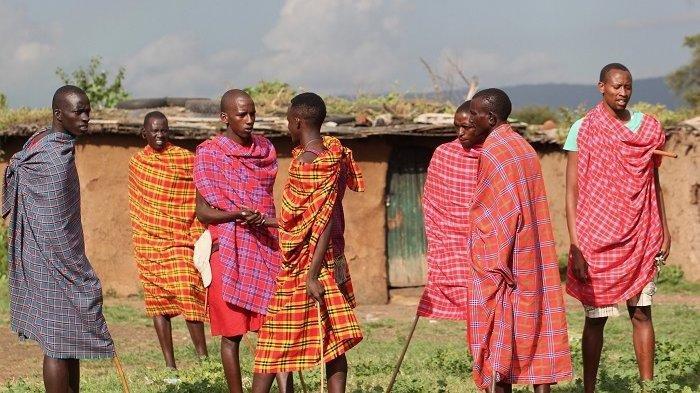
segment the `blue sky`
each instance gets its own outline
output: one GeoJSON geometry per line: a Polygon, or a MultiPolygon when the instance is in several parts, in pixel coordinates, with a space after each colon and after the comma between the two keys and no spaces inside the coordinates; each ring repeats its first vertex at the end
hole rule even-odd
{"type": "Polygon", "coordinates": [[[57,66],[69,70],[88,63],[91,56],[101,55],[108,71],[124,65],[127,70],[126,87],[135,97],[160,96],[193,96],[216,97],[229,87],[245,87],[265,78],[287,81],[297,88],[333,95],[388,91],[431,91],[430,79],[418,58],[423,57],[439,74],[456,76],[447,62],[450,58],[468,75],[478,75],[481,87],[550,82],[561,83],[595,83],[600,66],[613,61],[624,62],[637,78],[665,75],[690,59],[689,51],[681,46],[684,36],[700,33],[700,1],[541,1],[513,2],[507,1],[469,2],[457,0],[429,1],[388,0],[158,1],[65,1],[57,2],[0,0],[0,90],[7,95],[11,106],[48,106],[52,92],[61,84],[53,72],[57,66]]]}

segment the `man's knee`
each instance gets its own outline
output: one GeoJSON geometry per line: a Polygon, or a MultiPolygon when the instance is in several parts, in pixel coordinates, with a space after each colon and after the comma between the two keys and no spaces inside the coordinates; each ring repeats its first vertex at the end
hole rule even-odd
{"type": "Polygon", "coordinates": [[[229,345],[238,346],[243,336],[232,336],[228,337],[222,336],[222,345],[229,345]]]}
{"type": "Polygon", "coordinates": [[[633,324],[642,324],[651,323],[652,318],[651,315],[651,306],[627,306],[630,317],[633,324]]]}
{"type": "Polygon", "coordinates": [[[608,319],[607,317],[593,318],[585,317],[584,329],[594,329],[596,330],[603,329],[608,319]]]}

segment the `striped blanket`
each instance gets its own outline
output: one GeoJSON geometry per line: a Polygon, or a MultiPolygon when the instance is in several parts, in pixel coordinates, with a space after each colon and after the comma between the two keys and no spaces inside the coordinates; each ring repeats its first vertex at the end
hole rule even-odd
{"type": "Polygon", "coordinates": [[[205,321],[205,291],[200,277],[193,264],[193,244],[204,228],[195,218],[195,188],[192,176],[194,155],[185,149],[169,144],[161,153],[148,146],[132,157],[129,164],[129,200],[135,257],[144,291],[146,312],[149,316],[182,314],[187,321],[205,321]]]}
{"type": "Polygon", "coordinates": [[[428,169],[423,196],[423,208],[427,246],[428,278],[416,312],[419,316],[438,319],[467,320],[467,282],[469,270],[469,259],[468,248],[465,241],[469,233],[469,211],[477,178],[477,172],[481,146],[466,150],[457,139],[441,145],[435,150],[428,169]]]}
{"type": "MultiPolygon", "coordinates": [[[[225,136],[221,135],[201,144],[197,149],[194,170],[194,178],[197,189],[211,207],[225,211],[233,211],[246,207],[259,210],[268,217],[275,217],[275,209],[272,191],[278,169],[276,152],[271,142],[263,136],[253,135],[252,144],[248,147],[240,145],[225,136]]],[[[215,224],[215,231],[218,236],[220,257],[224,267],[222,296],[226,302],[256,313],[264,314],[275,289],[275,280],[281,268],[277,232],[274,228],[245,226],[235,222],[215,224]]]]}
{"type": "Polygon", "coordinates": [[[47,356],[54,358],[75,358],[79,359],[109,357],[114,356],[114,347],[102,310],[102,287],[85,254],[80,209],[80,187],[75,161],[75,138],[61,131],[34,134],[19,152],[11,158],[4,177],[2,215],[9,218],[9,274],[11,329],[21,337],[36,340],[47,356]]]}
{"type": "Polygon", "coordinates": [[[480,160],[478,178],[470,213],[471,227],[469,240],[473,269],[470,277],[469,296],[468,336],[473,359],[473,376],[477,385],[482,388],[489,386],[493,380],[521,384],[547,384],[571,378],[572,370],[565,311],[554,240],[545,188],[538,157],[533,148],[506,123],[492,131],[484,143],[480,160]]]}
{"type": "Polygon", "coordinates": [[[663,230],[658,209],[653,168],[661,163],[652,154],[653,149],[661,149],[665,142],[665,136],[659,121],[645,114],[641,125],[636,133],[631,131],[604,108],[602,101],[586,115],[578,134],[578,195],[576,227],[579,246],[588,264],[588,280],[585,284],[577,280],[569,266],[567,292],[587,305],[594,306],[612,305],[636,296],[653,278],[656,272],[654,258],[660,250],[663,237],[663,230]]]}
{"type": "Polygon", "coordinates": [[[293,151],[294,159],[290,165],[288,181],[284,188],[280,221],[280,243],[283,260],[283,269],[279,276],[277,291],[270,304],[266,320],[260,331],[255,358],[254,373],[269,373],[302,370],[314,367],[319,361],[328,362],[338,357],[361,341],[362,335],[357,319],[353,311],[355,304],[347,264],[334,253],[332,241],[327,251],[318,277],[325,290],[324,301],[321,307],[321,330],[314,300],[306,294],[307,273],[320,236],[332,218],[334,209],[339,209],[342,204],[338,194],[347,187],[355,191],[364,191],[364,181],[350,150],[342,146],[336,138],[324,137],[325,151],[309,164],[298,161],[297,157],[303,152],[300,148],[293,151]],[[347,178],[347,183],[341,183],[341,178],[347,178]],[[323,336],[323,347],[319,342],[323,336]]]}

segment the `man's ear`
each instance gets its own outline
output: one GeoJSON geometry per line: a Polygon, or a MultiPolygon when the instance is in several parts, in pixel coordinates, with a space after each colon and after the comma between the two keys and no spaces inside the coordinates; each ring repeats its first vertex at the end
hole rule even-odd
{"type": "Polygon", "coordinates": [[[220,114],[220,118],[221,122],[228,125],[229,123],[228,116],[225,112],[221,112],[220,114]]]}
{"type": "Polygon", "coordinates": [[[53,109],[53,113],[54,117],[59,121],[62,121],[62,111],[60,109],[56,108],[57,109],[53,109]]]}
{"type": "Polygon", "coordinates": [[[604,82],[599,81],[597,85],[598,87],[599,92],[602,94],[604,94],[604,82]]]}
{"type": "Polygon", "coordinates": [[[145,130],[146,129],[142,126],[140,130],[140,134],[143,139],[146,140],[145,130]]]}
{"type": "Polygon", "coordinates": [[[488,120],[491,127],[495,126],[497,122],[497,118],[496,115],[492,112],[488,112],[488,116],[489,118],[488,120]]]}

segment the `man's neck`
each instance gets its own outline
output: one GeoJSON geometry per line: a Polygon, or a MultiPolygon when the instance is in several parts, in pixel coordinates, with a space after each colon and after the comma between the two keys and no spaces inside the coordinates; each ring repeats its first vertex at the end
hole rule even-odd
{"type": "Polygon", "coordinates": [[[625,122],[629,121],[631,117],[631,112],[629,111],[625,108],[621,110],[615,110],[609,106],[610,105],[605,104],[605,109],[614,117],[620,121],[625,122]]]}
{"type": "Polygon", "coordinates": [[[319,129],[310,129],[302,131],[299,141],[300,146],[306,146],[310,143],[316,140],[322,140],[322,137],[319,129]]]}
{"type": "Polygon", "coordinates": [[[252,142],[252,135],[250,136],[246,139],[242,138],[233,131],[232,130],[227,128],[222,135],[226,137],[236,143],[242,146],[250,146],[252,142]]]}

